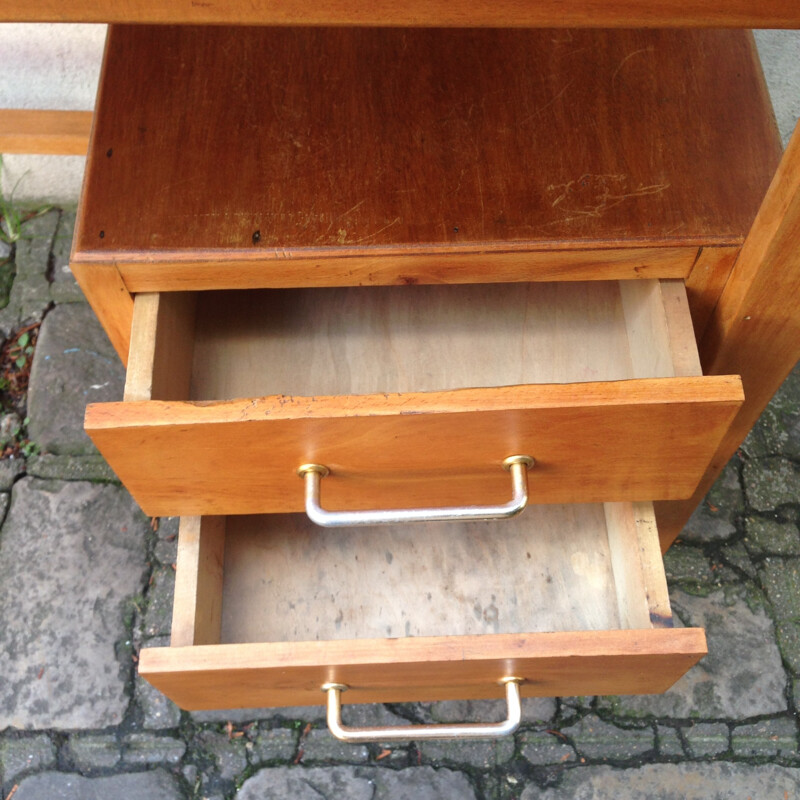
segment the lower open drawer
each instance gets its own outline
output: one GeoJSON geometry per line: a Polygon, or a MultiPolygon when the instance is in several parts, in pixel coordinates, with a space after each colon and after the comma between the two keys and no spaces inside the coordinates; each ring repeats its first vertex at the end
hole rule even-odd
{"type": "Polygon", "coordinates": [[[390,702],[501,697],[501,678],[519,676],[523,696],[653,693],[664,691],[706,652],[703,630],[674,628],[651,503],[531,506],[518,518],[494,523],[451,523],[328,530],[316,527],[301,515],[186,517],[181,520],[171,647],[142,650],[139,673],[184,709],[316,705],[323,702],[322,685],[331,681],[348,685],[346,702],[390,702]]]}

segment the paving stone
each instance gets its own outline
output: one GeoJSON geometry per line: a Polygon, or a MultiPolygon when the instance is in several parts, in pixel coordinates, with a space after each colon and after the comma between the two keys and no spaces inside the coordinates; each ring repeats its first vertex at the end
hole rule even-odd
{"type": "Polygon", "coordinates": [[[62,211],[54,237],[50,260],[51,273],[50,274],[51,284],[50,288],[52,300],[56,303],[69,303],[86,301],[74,277],[69,265],[71,246],[74,233],[76,215],[74,211],[62,211]]]}
{"type": "Polygon", "coordinates": [[[778,645],[783,656],[784,661],[794,675],[800,675],[800,621],[784,620],[776,623],[778,645]]]}
{"type": "Polygon", "coordinates": [[[526,731],[518,736],[521,752],[524,758],[533,765],[540,765],[561,764],[575,761],[577,757],[574,749],[562,738],[547,731],[526,731]]]}
{"type": "Polygon", "coordinates": [[[684,757],[684,752],[683,744],[679,733],[675,728],[665,725],[657,725],[657,732],[658,752],[663,757],[684,757]]]}
{"type": "Polygon", "coordinates": [[[671,592],[672,607],[678,617],[688,625],[706,628],[709,654],[704,658],[664,694],[607,698],[598,698],[599,707],[623,716],[683,719],[696,718],[703,719],[728,718],[736,720],[759,715],[779,713],[787,709],[785,693],[786,679],[776,642],[773,622],[762,609],[750,609],[744,590],[716,590],[707,597],[696,597],[677,590],[671,592]]]}
{"type": "Polygon", "coordinates": [[[351,744],[340,741],[331,735],[327,728],[315,728],[310,729],[307,734],[301,736],[299,746],[303,752],[302,763],[325,761],[330,762],[363,763],[368,761],[370,756],[368,748],[362,744],[351,744]]]}
{"type": "Polygon", "coordinates": [[[0,523],[1,525],[3,520],[4,520],[10,505],[11,498],[10,493],[0,493],[0,523]]]}
{"type": "Polygon", "coordinates": [[[681,540],[691,543],[701,543],[724,540],[737,531],[733,521],[744,511],[744,495],[741,488],[737,460],[732,460],[725,468],[704,500],[694,512],[681,534],[681,540]]]}
{"type": "Polygon", "coordinates": [[[237,800],[329,800],[427,800],[475,800],[476,795],[466,776],[462,773],[446,769],[433,770],[430,766],[393,770],[370,767],[340,766],[328,768],[276,767],[261,770],[245,781],[237,796],[237,800]]]}
{"type": "Polygon", "coordinates": [[[82,770],[107,769],[115,767],[121,761],[121,746],[114,735],[102,734],[90,736],[70,736],[66,748],[66,754],[76,769],[82,770]]]}
{"type": "Polygon", "coordinates": [[[17,791],[14,795],[14,800],[84,800],[154,800],[180,800],[183,796],[175,778],[163,770],[158,769],[145,772],[118,775],[107,777],[87,778],[74,774],[50,772],[32,776],[21,782],[17,791]]]}
{"type": "MultiPolygon", "coordinates": [[[[148,730],[164,730],[178,727],[181,720],[181,709],[137,674],[135,682],[135,698],[143,714],[143,727],[148,730]]],[[[152,646],[153,642],[148,642],[148,646],[152,646]]]]}
{"type": "MultiPolygon", "coordinates": [[[[463,701],[445,701],[427,704],[417,704],[423,712],[422,716],[427,720],[439,723],[474,722],[491,722],[503,720],[506,714],[506,700],[465,700],[463,701]]],[[[556,698],[523,698],[522,703],[522,722],[531,724],[545,722],[553,718],[556,712],[556,698]]]]}
{"type": "Polygon", "coordinates": [[[170,566],[160,566],[153,569],[150,585],[147,591],[147,603],[142,626],[143,635],[148,638],[170,635],[175,583],[175,570],[170,566]]]}
{"type": "MultiPolygon", "coordinates": [[[[726,563],[736,567],[751,578],[757,577],[757,569],[751,560],[748,550],[741,542],[735,543],[723,546],[722,551],[722,555],[726,563]]],[[[740,578],[738,574],[728,566],[715,569],[715,577],[717,582],[729,582],[736,583],[740,582],[740,578]]]]}
{"type": "MultiPolygon", "coordinates": [[[[10,300],[11,292],[16,271],[14,262],[9,256],[10,248],[4,243],[0,241],[0,310],[5,309],[8,305],[10,300]]],[[[0,342],[5,343],[5,337],[0,330],[0,342]]]]}
{"type": "Polygon", "coordinates": [[[12,784],[17,777],[28,771],[47,769],[55,764],[56,758],[56,751],[53,743],[47,735],[42,734],[30,737],[0,741],[0,778],[4,783],[4,791],[9,793],[12,784]]]}
{"type": "Polygon", "coordinates": [[[172,565],[176,562],[178,541],[179,525],[180,517],[163,517],[158,519],[157,539],[154,551],[154,555],[157,561],[163,565],[172,565]]]}
{"type": "Polygon", "coordinates": [[[8,458],[0,460],[0,491],[5,492],[9,491],[14,483],[21,474],[26,471],[26,464],[25,459],[21,458],[8,458]]]}
{"type": "Polygon", "coordinates": [[[760,574],[762,583],[777,619],[800,619],[800,562],[793,560],[785,560],[768,556],[764,561],[760,574]]]}
{"type": "Polygon", "coordinates": [[[768,457],[770,458],[753,459],[745,463],[744,476],[747,497],[751,506],[757,511],[769,511],[785,504],[795,504],[800,502],[800,469],[790,461],[780,457],[768,457]]]}
{"type": "Polygon", "coordinates": [[[794,457],[800,456],[800,367],[796,366],[771,401],[744,442],[742,449],[753,458],[780,454],[785,454],[794,457]]]}
{"type": "Polygon", "coordinates": [[[706,584],[711,583],[714,579],[709,559],[704,555],[702,551],[694,547],[676,543],[667,552],[664,557],[664,563],[667,580],[671,582],[684,582],[706,584]]]}
{"type": "Polygon", "coordinates": [[[796,724],[794,720],[785,718],[779,718],[736,727],[732,734],[732,747],[735,754],[739,756],[750,757],[767,757],[798,758],[798,741],[796,724]]]}
{"type": "Polygon", "coordinates": [[[249,751],[251,764],[257,765],[269,762],[290,761],[294,756],[297,750],[299,731],[293,728],[268,728],[264,726],[260,726],[252,747],[249,751]]]}
{"type": "Polygon", "coordinates": [[[588,716],[571,726],[562,728],[561,732],[569,738],[579,754],[591,759],[613,760],[618,761],[629,760],[655,749],[655,739],[653,730],[649,727],[638,729],[623,729],[593,716],[588,716]]]}
{"type": "Polygon", "coordinates": [[[800,555],[800,531],[795,523],[785,522],[757,517],[749,517],[746,521],[746,535],[744,541],[745,545],[750,552],[755,554],[800,555]]]}
{"type": "Polygon", "coordinates": [[[737,798],[752,800],[773,800],[797,797],[800,787],[800,771],[772,765],[760,766],[726,762],[704,763],[691,762],[679,764],[649,764],[637,768],[617,769],[607,766],[584,767],[566,771],[559,786],[543,790],[532,784],[526,787],[519,800],[725,800],[737,798]]]}
{"type": "Polygon", "coordinates": [[[97,452],[82,427],[87,403],[120,400],[124,389],[125,371],[105,333],[88,305],[79,303],[56,307],[48,314],[41,327],[32,366],[28,399],[29,435],[45,452],[61,455],[77,455],[97,452]]]}
{"type": "Polygon", "coordinates": [[[46,273],[54,238],[60,219],[60,211],[55,209],[32,218],[23,225],[21,238],[17,241],[15,257],[18,275],[26,276],[46,273]]]}
{"type": "Polygon", "coordinates": [[[592,696],[569,696],[560,698],[562,714],[567,715],[572,711],[576,711],[580,712],[589,711],[592,707],[592,703],[594,699],[592,696]]]}
{"type": "Polygon", "coordinates": [[[128,665],[119,666],[114,646],[126,636],[123,615],[128,596],[140,591],[145,574],[144,543],[148,524],[128,494],[117,487],[79,483],[47,482],[25,477],[14,485],[11,506],[0,537],[0,676],[0,728],[99,728],[119,723],[129,702],[124,691],[128,665]]]}
{"type": "MultiPolygon", "coordinates": [[[[256,708],[199,711],[189,712],[192,720],[199,723],[224,723],[231,722],[236,725],[242,725],[248,722],[266,720],[266,721],[314,723],[325,724],[326,711],[324,706],[299,706],[297,707],[256,708]]],[[[345,717],[349,720],[353,718],[345,717]]]]}
{"type": "Polygon", "coordinates": [[[714,756],[726,752],[729,748],[729,730],[726,724],[718,723],[698,723],[685,729],[684,734],[687,744],[692,755],[697,758],[714,756]]]}
{"type": "Polygon", "coordinates": [[[507,763],[514,756],[515,746],[513,738],[505,738],[497,740],[477,741],[440,741],[432,740],[417,743],[417,750],[424,764],[432,762],[437,765],[441,763],[462,764],[485,770],[507,763]]]}
{"type": "MultiPolygon", "coordinates": [[[[382,727],[391,726],[406,726],[412,724],[410,720],[395,713],[393,709],[399,707],[368,703],[366,704],[346,704],[343,710],[343,720],[346,725],[357,727],[378,726],[382,727]]],[[[323,719],[315,727],[326,728],[323,712],[323,719]]]]}
{"type": "Polygon", "coordinates": [[[134,733],[126,737],[122,743],[122,760],[125,765],[141,765],[164,764],[174,765],[180,762],[186,750],[186,743],[177,738],[155,736],[145,733],[134,733]]]}
{"type": "Polygon", "coordinates": [[[231,781],[237,778],[247,767],[248,763],[246,746],[247,742],[244,737],[234,738],[229,738],[227,734],[214,731],[201,731],[196,736],[193,743],[194,747],[213,761],[216,775],[223,780],[231,781]]]}
{"type": "Polygon", "coordinates": [[[55,210],[32,219],[23,225],[22,238],[17,242],[14,259],[16,275],[10,289],[7,305],[0,312],[0,328],[6,336],[24,323],[40,320],[51,301],[50,283],[47,278],[50,253],[54,236],[58,225],[60,213],[55,210]]]}
{"type": "Polygon", "coordinates": [[[189,764],[182,768],[181,772],[187,782],[194,790],[193,796],[197,796],[197,789],[199,786],[198,769],[194,764],[189,764]]]}
{"type": "Polygon", "coordinates": [[[45,453],[31,456],[27,462],[27,474],[37,478],[77,481],[84,481],[120,484],[115,474],[102,456],[98,454],[68,455],[57,455],[45,453]]]}

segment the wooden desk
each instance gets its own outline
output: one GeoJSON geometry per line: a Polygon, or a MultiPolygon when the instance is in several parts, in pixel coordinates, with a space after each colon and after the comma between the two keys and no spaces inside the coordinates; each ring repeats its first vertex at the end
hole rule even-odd
{"type": "MultiPolygon", "coordinates": [[[[541,656],[540,639],[507,639],[500,652],[471,639],[468,660],[461,650],[454,654],[448,641],[426,642],[409,639],[396,646],[391,640],[365,645],[352,656],[349,644],[333,646],[320,657],[317,646],[259,644],[198,646],[213,640],[212,628],[219,625],[222,579],[219,564],[225,543],[218,530],[201,534],[199,528],[216,525],[209,516],[194,531],[188,530],[183,540],[194,549],[194,573],[181,569],[181,586],[197,601],[181,605],[188,615],[177,620],[175,648],[145,656],[150,673],[165,675],[163,684],[179,691],[188,686],[187,703],[250,703],[254,697],[263,702],[314,702],[322,667],[350,658],[384,660],[393,664],[393,683],[407,676],[420,687],[435,685],[432,696],[483,696],[487,670],[493,674],[499,669],[498,652],[512,661],[518,647],[529,647],[533,652],[530,670],[546,676],[542,684],[527,689],[534,693],[576,691],[576,685],[590,693],[598,691],[597,685],[580,683],[587,676],[614,665],[609,683],[602,684],[600,691],[651,690],[657,686],[635,682],[636,674],[678,675],[703,651],[702,633],[660,630],[662,622],[655,608],[645,609],[645,621],[634,620],[631,630],[606,632],[599,657],[596,644],[597,634],[545,634],[557,651],[541,656]],[[261,686],[263,664],[289,663],[297,671],[299,658],[304,663],[299,671],[303,699],[297,700],[296,685],[283,694],[261,686]],[[452,660],[458,662],[466,687],[447,683],[452,660]],[[564,666],[577,655],[582,665],[562,683],[564,666]],[[642,668],[638,636],[648,640],[647,657],[656,659],[642,668]],[[198,679],[197,687],[184,682],[188,662],[198,679]],[[230,663],[234,662],[241,668],[231,683],[230,663]],[[481,663],[473,672],[470,659],[481,663]],[[204,606],[206,596],[215,598],[204,606]]],[[[746,400],[719,445],[691,500],[664,500],[656,503],[662,548],[670,544],[800,355],[800,174],[800,134],[796,134],[775,171],[775,177],[757,214],[752,191],[760,195],[779,155],[770,145],[756,150],[763,158],[753,173],[761,177],[732,199],[729,222],[734,226],[715,241],[704,241],[700,213],[691,220],[695,235],[683,243],[694,249],[692,261],[676,275],[651,273],[658,278],[684,277],[695,312],[695,328],[703,370],[707,376],[742,375],[746,400]],[[756,215],[748,233],[740,228],[743,218],[756,215]],[[729,252],[711,254],[709,244],[729,252]]],[[[800,26],[800,10],[792,3],[759,4],[723,2],[691,7],[668,2],[642,10],[638,3],[632,12],[618,4],[596,7],[589,2],[572,4],[574,16],[565,14],[561,5],[515,3],[475,9],[471,3],[469,20],[458,6],[427,3],[405,8],[402,13],[371,4],[368,10],[338,3],[316,8],[310,17],[307,8],[256,9],[266,13],[258,21],[284,24],[332,22],[365,25],[379,21],[396,25],[498,25],[512,27],[538,25],[683,26],[730,25],[800,26]]],[[[164,262],[155,251],[126,263],[112,247],[130,233],[137,248],[154,229],[151,224],[126,232],[120,217],[108,226],[110,255],[102,248],[83,247],[74,264],[77,277],[123,358],[127,358],[135,293],[143,293],[137,302],[147,323],[147,290],[178,289],[178,285],[162,285],[163,275],[153,277],[164,262]]],[[[72,5],[36,4],[25,9],[25,18],[54,21],[64,14],[83,20],[246,23],[253,20],[238,6],[223,13],[213,6],[171,6],[168,19],[162,7],[138,4],[106,11],[89,3],[72,5]]],[[[641,583],[651,570],[663,584],[663,566],[653,567],[654,528],[630,533],[635,528],[648,528],[651,519],[645,510],[634,514],[629,506],[625,520],[612,520],[624,533],[617,537],[624,553],[611,558],[636,566],[622,582],[641,583]],[[632,554],[627,548],[638,538],[647,545],[632,554]]],[[[95,130],[94,164],[121,156],[116,142],[104,144],[105,129],[99,123],[95,130]]],[[[83,209],[79,247],[88,244],[105,209],[83,209]]],[[[248,286],[272,286],[248,271],[245,258],[229,265],[228,276],[250,275],[248,286]]],[[[742,122],[754,122],[740,102],[731,104],[731,116],[742,115],[742,122]]],[[[153,338],[157,338],[160,304],[150,309],[153,325],[153,338]]],[[[243,405],[230,406],[246,422],[255,414],[243,405]]],[[[399,283],[406,273],[389,270],[383,283],[399,283]]],[[[362,700],[384,698],[380,691],[370,689],[356,696],[362,700]]],[[[359,680],[371,680],[372,666],[350,673],[359,680]]],[[[656,234],[656,244],[668,249],[668,227],[656,234]]],[[[167,333],[183,340],[180,316],[176,327],[167,333]]],[[[413,686],[409,694],[396,693],[394,699],[415,697],[413,686]]],[[[702,185],[689,200],[702,200],[702,185]]],[[[7,14],[0,5],[0,15],[14,20],[22,17],[7,14]]],[[[242,536],[259,540],[262,535],[245,532],[242,536]]],[[[180,280],[191,282],[195,278],[187,271],[180,280]]],[[[514,179],[526,175],[515,165],[514,179]]],[[[261,243],[251,232],[250,247],[261,243]]],[[[158,365],[151,364],[151,376],[158,376],[158,365]]],[[[225,278],[218,288],[232,288],[225,278]]],[[[168,383],[177,376],[166,369],[168,383]]],[[[621,591],[620,606],[629,602],[621,591]]],[[[474,222],[476,209],[473,202],[470,212],[474,222]]],[[[95,193],[95,199],[112,196],[95,193]]],[[[210,252],[221,243],[211,242],[210,252]]],[[[258,638],[260,632],[246,634],[258,638]]]]}

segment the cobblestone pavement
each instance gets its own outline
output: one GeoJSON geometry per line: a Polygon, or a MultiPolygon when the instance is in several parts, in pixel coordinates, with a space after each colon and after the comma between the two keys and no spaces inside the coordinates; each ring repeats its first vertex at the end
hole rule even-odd
{"type": "MultiPolygon", "coordinates": [[[[797,714],[800,690],[800,371],[795,370],[665,560],[675,610],[681,623],[706,627],[710,655],[665,695],[652,697],[573,697],[525,701],[523,726],[513,740],[465,744],[439,743],[385,747],[341,744],[327,733],[320,708],[191,713],[182,712],[136,676],[136,653],[142,645],[168,644],[177,520],[163,518],[157,527],[140,512],[81,430],[85,402],[120,397],[125,373],[68,272],[67,259],[74,217],[56,210],[26,224],[25,239],[0,258],[10,257],[8,302],[0,313],[0,330],[7,339],[32,321],[43,319],[34,358],[25,420],[0,426],[0,435],[29,441],[16,458],[0,461],[0,786],[2,798],[215,798],[476,798],[753,798],[800,798],[797,714]]],[[[483,719],[503,712],[493,701],[350,708],[354,722],[483,719]]]]}

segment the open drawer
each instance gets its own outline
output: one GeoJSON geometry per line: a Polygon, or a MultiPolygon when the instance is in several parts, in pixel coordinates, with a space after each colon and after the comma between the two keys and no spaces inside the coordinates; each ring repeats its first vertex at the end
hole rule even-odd
{"type": "Polygon", "coordinates": [[[681,280],[235,291],[137,295],[125,402],[88,406],[85,429],[136,500],[151,515],[247,514],[301,511],[304,489],[296,470],[310,461],[330,469],[322,484],[323,503],[337,510],[498,504],[508,496],[508,476],[500,466],[509,455],[527,455],[536,460],[529,479],[534,503],[557,503],[676,499],[690,496],[743,398],[738,377],[702,377],[681,280]]]}
{"type": "Polygon", "coordinates": [[[345,702],[380,702],[501,697],[503,677],[520,677],[523,696],[651,693],[664,691],[706,652],[703,630],[674,628],[651,503],[533,506],[513,520],[503,522],[322,530],[300,515],[186,517],[181,520],[171,647],[141,650],[138,672],[183,708],[196,709],[321,704],[323,683],[346,684],[345,702]]]}

